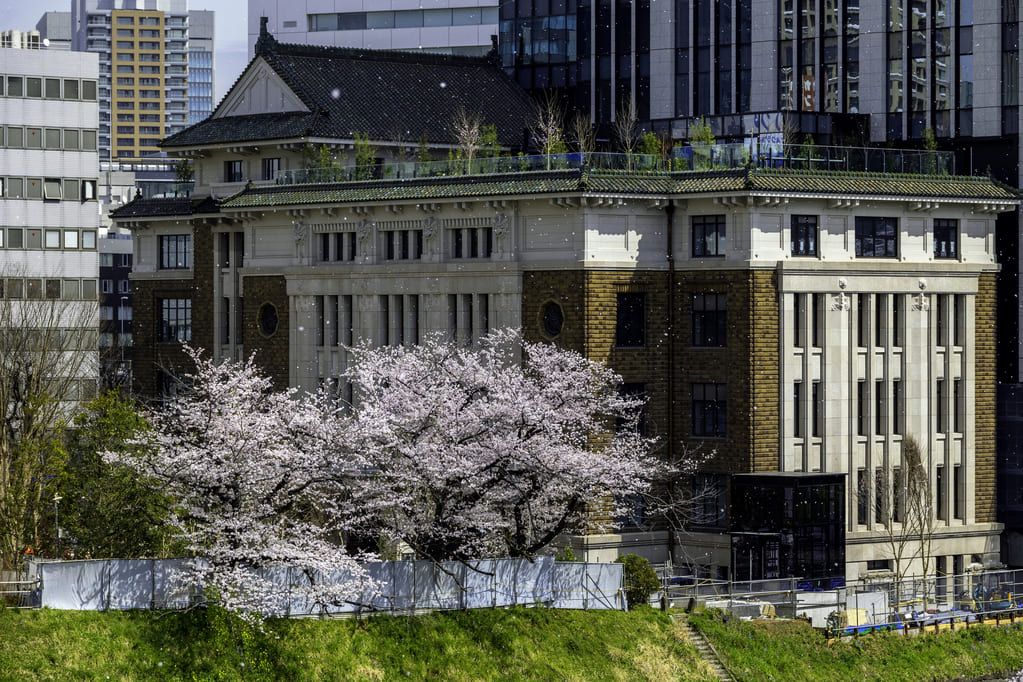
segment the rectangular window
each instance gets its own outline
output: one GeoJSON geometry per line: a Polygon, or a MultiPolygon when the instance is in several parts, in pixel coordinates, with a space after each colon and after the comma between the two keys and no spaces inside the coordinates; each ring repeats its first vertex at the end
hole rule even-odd
{"type": "Polygon", "coordinates": [[[802,388],[802,382],[795,382],[793,386],[793,434],[795,438],[802,438],[804,433],[803,423],[802,388]]]}
{"type": "Polygon", "coordinates": [[[884,380],[879,380],[875,382],[875,435],[884,435],[885,431],[885,427],[886,397],[885,392],[886,386],[884,380]]]}
{"type": "Polygon", "coordinates": [[[692,257],[716,257],[725,255],[726,238],[726,223],[724,215],[713,215],[711,216],[695,216],[691,217],[692,231],[692,257]]]}
{"type": "Polygon", "coordinates": [[[72,249],[77,250],[79,245],[79,232],[76,230],[65,230],[63,234],[63,248],[70,250],[72,249]]]}
{"type": "Polygon", "coordinates": [[[161,304],[161,326],[159,336],[160,342],[191,342],[191,299],[162,299],[161,304]]]}
{"type": "Polygon", "coordinates": [[[821,382],[816,381],[812,383],[812,394],[811,398],[812,404],[812,414],[811,422],[812,436],[819,437],[823,435],[822,431],[823,415],[823,391],[821,382]]]}
{"type": "Polygon", "coordinates": [[[892,345],[898,347],[903,345],[902,333],[903,319],[903,296],[899,294],[893,294],[890,299],[892,310],[891,321],[892,335],[892,345]]]}
{"type": "Polygon", "coordinates": [[[22,148],[24,145],[24,128],[19,126],[13,127],[9,126],[7,129],[7,146],[11,148],[22,148]]]}
{"type": "Polygon", "coordinates": [[[47,149],[61,149],[61,129],[57,128],[46,128],[44,132],[44,147],[47,149]]]}
{"type": "Polygon", "coordinates": [[[961,476],[961,466],[957,464],[953,469],[953,519],[963,519],[963,503],[962,505],[963,490],[961,476]]]}
{"type": "Polygon", "coordinates": [[[63,199],[68,200],[77,201],[81,199],[80,192],[80,181],[75,179],[65,179],[63,182],[63,199]]]}
{"type": "Polygon", "coordinates": [[[191,235],[160,235],[160,269],[189,269],[192,265],[192,256],[191,235]]]}
{"type": "Polygon", "coordinates": [[[43,195],[46,200],[60,200],[62,197],[62,186],[63,184],[60,178],[45,178],[43,185],[43,195]]]}
{"type": "Polygon", "coordinates": [[[885,523],[887,503],[886,503],[887,487],[884,480],[884,470],[880,467],[875,468],[874,503],[874,518],[876,523],[885,523]]]}
{"type": "Polygon", "coordinates": [[[943,379],[938,379],[936,383],[935,400],[936,398],[936,429],[938,433],[944,433],[946,429],[945,388],[945,383],[943,379]]]}
{"type": "Polygon", "coordinates": [[[950,323],[953,336],[953,346],[961,346],[961,336],[965,329],[965,316],[966,304],[964,295],[958,294],[953,296],[952,300],[953,306],[953,314],[950,323]]]}
{"type": "Polygon", "coordinates": [[[643,347],[645,343],[645,293],[617,293],[616,346],[623,347],[643,347]]]}
{"type": "Polygon", "coordinates": [[[866,470],[862,468],[857,470],[857,523],[865,526],[868,522],[868,514],[870,493],[866,470]]]}
{"type": "Polygon", "coordinates": [[[80,147],[80,132],[76,129],[64,129],[64,148],[68,150],[78,150],[80,147]]]}
{"type": "Polygon", "coordinates": [[[243,180],[242,167],[242,160],[230,160],[224,162],[224,182],[240,182],[243,180]]]}
{"type": "Polygon", "coordinates": [[[823,326],[824,314],[824,295],[815,292],[811,297],[811,342],[813,347],[820,349],[824,334],[823,326]]]}
{"type": "Polygon", "coordinates": [[[963,393],[961,388],[962,384],[961,379],[953,379],[953,396],[952,419],[952,431],[955,433],[962,433],[961,414],[962,413],[963,393]]]}
{"type": "Polygon", "coordinates": [[[704,347],[726,347],[727,329],[726,294],[702,293],[692,295],[692,320],[693,330],[692,345],[704,347]]]}
{"type": "Polygon", "coordinates": [[[806,294],[793,294],[794,340],[794,345],[797,349],[805,347],[805,330],[804,330],[806,315],[805,317],[806,294]]]}
{"type": "Polygon", "coordinates": [[[958,220],[950,219],[935,219],[933,227],[934,231],[934,258],[939,259],[954,259],[958,257],[958,220]]]}
{"type": "Polygon", "coordinates": [[[47,299],[54,300],[60,299],[61,291],[61,279],[47,279],[45,282],[45,296],[47,299]]]}
{"type": "Polygon", "coordinates": [[[857,384],[857,435],[862,436],[867,436],[866,413],[866,406],[867,402],[866,389],[867,385],[865,380],[860,380],[857,384]]]}
{"type": "Polygon", "coordinates": [[[943,520],[946,518],[945,503],[945,469],[943,465],[937,465],[936,470],[935,486],[936,492],[936,518],[943,520]]]}
{"type": "Polygon", "coordinates": [[[897,434],[902,434],[903,389],[901,380],[893,380],[892,385],[892,402],[891,406],[892,424],[892,433],[897,434]]]}
{"type": "Polygon", "coordinates": [[[903,479],[903,473],[901,468],[895,467],[892,471],[892,521],[899,523],[903,521],[905,498],[905,493],[903,479]]]}
{"type": "Polygon", "coordinates": [[[946,296],[941,294],[937,294],[935,304],[935,311],[936,333],[937,337],[936,341],[938,346],[943,346],[947,344],[947,315],[946,296]]]}
{"type": "Polygon", "coordinates": [[[691,388],[692,392],[692,432],[694,436],[721,438],[725,437],[726,433],[727,400],[725,384],[709,383],[694,383],[691,388]]]}
{"type": "Polygon", "coordinates": [[[61,99],[61,80],[57,78],[45,78],[45,97],[49,99],[61,99]]]}
{"type": "Polygon", "coordinates": [[[862,217],[858,216],[855,220],[855,253],[856,257],[873,258],[896,258],[898,254],[898,218],[878,217],[862,217]]]}
{"type": "Polygon", "coordinates": [[[887,296],[883,295],[874,295],[874,316],[875,346],[881,348],[885,347],[887,327],[886,321],[887,307],[887,296]]]}
{"type": "Polygon", "coordinates": [[[264,158],[262,161],[262,178],[265,180],[274,180],[281,167],[281,158],[264,158]]]}
{"type": "Polygon", "coordinates": [[[791,220],[791,255],[796,256],[817,256],[818,217],[806,215],[792,215],[791,220]]]}
{"type": "Polygon", "coordinates": [[[44,243],[46,249],[59,249],[61,245],[60,233],[60,229],[46,229],[44,243]]]}

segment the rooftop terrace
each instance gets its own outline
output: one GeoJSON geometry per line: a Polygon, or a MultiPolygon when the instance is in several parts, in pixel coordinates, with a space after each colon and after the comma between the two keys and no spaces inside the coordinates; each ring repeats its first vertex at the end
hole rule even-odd
{"type": "Polygon", "coordinates": [[[696,171],[760,168],[819,171],[863,172],[947,177],[956,175],[955,158],[953,152],[903,149],[881,149],[858,147],[833,147],[809,145],[766,145],[762,148],[740,144],[722,144],[705,146],[676,147],[671,158],[640,154],[584,153],[464,159],[424,162],[390,162],[369,166],[334,166],[322,168],[283,170],[276,175],[276,185],[317,184],[379,179],[407,179],[433,177],[474,176],[570,169],[579,169],[590,172],[617,171],[662,174],[696,171]]]}

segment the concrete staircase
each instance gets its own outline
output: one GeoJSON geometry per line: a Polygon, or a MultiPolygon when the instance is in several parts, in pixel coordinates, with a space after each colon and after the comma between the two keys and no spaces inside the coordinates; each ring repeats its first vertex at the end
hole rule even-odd
{"type": "Polygon", "coordinates": [[[696,648],[701,657],[706,661],[718,679],[729,682],[735,682],[735,678],[730,673],[708,640],[695,628],[690,625],[685,615],[681,614],[676,614],[671,617],[682,629],[696,648]]]}

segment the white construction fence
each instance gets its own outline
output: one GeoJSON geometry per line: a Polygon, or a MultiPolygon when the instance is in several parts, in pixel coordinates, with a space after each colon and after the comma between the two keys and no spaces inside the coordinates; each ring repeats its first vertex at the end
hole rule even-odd
{"type": "MultiPolygon", "coordinates": [[[[492,559],[467,562],[390,561],[369,563],[365,566],[376,587],[351,604],[323,609],[299,599],[284,598],[273,615],[294,617],[328,615],[346,615],[503,607],[517,605],[536,605],[566,609],[625,609],[623,564],[570,562],[556,562],[549,556],[530,561],[526,559],[492,559]]],[[[110,560],[34,562],[29,566],[30,577],[37,580],[32,605],[67,610],[184,609],[194,604],[198,598],[180,579],[191,559],[114,559],[110,560]]],[[[272,569],[264,574],[284,586],[305,585],[308,578],[298,570],[272,569]]]]}

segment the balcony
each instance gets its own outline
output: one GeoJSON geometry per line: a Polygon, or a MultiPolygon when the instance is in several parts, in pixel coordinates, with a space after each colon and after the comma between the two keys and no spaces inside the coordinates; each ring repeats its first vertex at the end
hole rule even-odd
{"type": "Polygon", "coordinates": [[[947,176],[955,175],[955,158],[952,152],[796,145],[766,145],[761,149],[741,144],[676,147],[671,158],[640,154],[574,153],[551,155],[485,158],[423,162],[391,162],[378,165],[285,170],[278,172],[275,180],[277,184],[329,183],[379,179],[392,179],[499,174],[568,169],[581,169],[590,172],[614,172],[658,174],[736,169],[750,167],[813,171],[830,171],[947,176]]]}

